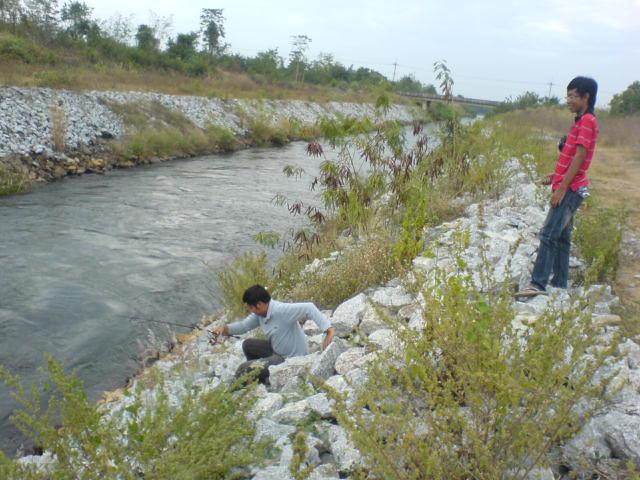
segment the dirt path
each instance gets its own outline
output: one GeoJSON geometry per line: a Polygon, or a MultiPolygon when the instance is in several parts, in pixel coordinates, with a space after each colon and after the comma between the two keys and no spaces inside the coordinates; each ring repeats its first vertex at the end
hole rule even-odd
{"type": "Polygon", "coordinates": [[[627,211],[626,228],[623,238],[621,260],[615,284],[616,293],[621,299],[624,309],[625,323],[629,328],[631,333],[640,333],[640,148],[625,148],[603,147],[599,146],[593,163],[590,170],[590,178],[594,195],[601,197],[602,204],[627,211]]]}

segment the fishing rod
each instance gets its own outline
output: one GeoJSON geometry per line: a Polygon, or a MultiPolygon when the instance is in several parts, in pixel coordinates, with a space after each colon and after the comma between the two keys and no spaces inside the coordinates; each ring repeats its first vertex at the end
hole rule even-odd
{"type": "MultiPolygon", "coordinates": [[[[217,343],[219,337],[209,330],[205,330],[202,325],[196,324],[192,326],[173,322],[162,321],[150,319],[146,319],[138,317],[133,317],[134,319],[139,320],[145,322],[149,322],[168,325],[181,327],[186,328],[193,330],[204,330],[206,331],[209,338],[209,343],[213,344],[217,343]]],[[[239,339],[241,337],[237,335],[227,335],[227,336],[239,339]]]]}

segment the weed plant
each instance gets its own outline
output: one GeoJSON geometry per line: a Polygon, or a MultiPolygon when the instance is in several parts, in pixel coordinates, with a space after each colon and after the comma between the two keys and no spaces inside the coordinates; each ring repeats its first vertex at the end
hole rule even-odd
{"type": "MultiPolygon", "coordinates": [[[[376,118],[359,120],[351,118],[322,119],[318,126],[324,138],[338,153],[336,158],[327,158],[319,141],[315,140],[308,145],[308,154],[323,158],[319,174],[310,187],[319,190],[322,208],[279,200],[294,214],[307,214],[311,227],[294,233],[290,241],[283,240],[285,254],[275,268],[277,284],[274,288],[283,298],[313,301],[329,309],[362,290],[385,282],[397,275],[424,249],[423,230],[460,215],[466,202],[498,197],[511,180],[503,165],[513,156],[528,157],[532,173],[549,161],[545,143],[556,143],[543,136],[548,135],[527,125],[525,121],[517,121],[500,117],[466,126],[453,114],[436,136],[427,137],[417,124],[411,146],[407,146],[404,129],[398,124],[384,121],[384,112],[389,106],[388,99],[382,96],[378,101],[376,118]],[[337,262],[327,262],[320,269],[305,270],[306,263],[326,255],[338,246],[336,240],[347,235],[357,243],[357,247],[344,253],[337,262]]],[[[284,171],[289,176],[299,175],[299,169],[289,168],[284,171]]],[[[521,118],[518,111],[509,116],[521,118]]]]}
{"type": "Polygon", "coordinates": [[[622,235],[626,215],[624,211],[598,206],[592,196],[582,205],[580,214],[576,217],[576,224],[573,237],[581,255],[588,267],[584,279],[585,283],[600,283],[614,280],[620,259],[622,235]]]}
{"type": "MultiPolygon", "coordinates": [[[[508,284],[494,284],[479,290],[459,251],[454,251],[456,272],[433,268],[423,286],[424,310],[422,326],[409,327],[403,320],[389,319],[397,339],[394,347],[381,352],[368,369],[366,384],[356,389],[356,400],[347,402],[343,395],[328,389],[337,402],[334,412],[363,456],[368,478],[421,479],[525,479],[534,467],[544,466],[552,449],[582,426],[585,417],[597,407],[607,382],[592,384],[593,375],[613,349],[599,346],[596,331],[591,322],[592,305],[582,300],[563,310],[549,309],[537,317],[514,317],[508,284]]],[[[484,264],[482,278],[492,278],[490,265],[484,264]]]]}
{"type": "Polygon", "coordinates": [[[30,187],[31,183],[27,172],[23,169],[16,169],[9,167],[5,162],[0,162],[0,195],[8,195],[26,192],[30,187]]]}
{"type": "Polygon", "coordinates": [[[242,467],[260,462],[263,457],[264,445],[254,443],[254,426],[245,415],[252,403],[251,388],[234,390],[235,386],[222,386],[202,391],[188,391],[176,406],[167,393],[162,377],[156,370],[152,375],[153,389],[145,391],[140,388],[125,392],[126,408],[119,413],[105,415],[106,409],[89,403],[81,383],[74,374],[66,375],[63,367],[48,356],[49,379],[40,389],[34,386],[29,393],[22,387],[19,378],[0,368],[0,376],[14,391],[14,396],[22,408],[13,415],[13,422],[38,445],[52,454],[52,463],[42,469],[10,459],[0,453],[0,478],[10,480],[81,479],[92,480],[98,478],[132,480],[141,478],[159,480],[179,479],[192,480],[205,478],[218,479],[242,478],[242,467]],[[43,401],[43,391],[49,395],[48,401],[43,401]]]}
{"type": "Polygon", "coordinates": [[[225,308],[230,318],[237,318],[243,316],[246,312],[246,308],[242,301],[242,297],[245,290],[252,285],[258,284],[267,287],[271,286],[273,277],[269,273],[266,253],[254,254],[250,252],[246,252],[245,254],[234,259],[228,267],[215,272],[216,281],[219,292],[218,297],[219,301],[225,308]]]}

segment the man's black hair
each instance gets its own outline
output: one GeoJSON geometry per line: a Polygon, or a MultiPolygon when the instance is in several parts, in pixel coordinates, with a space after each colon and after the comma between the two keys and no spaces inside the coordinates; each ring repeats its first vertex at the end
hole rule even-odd
{"type": "Polygon", "coordinates": [[[256,306],[258,302],[268,303],[271,299],[270,295],[265,288],[259,285],[255,285],[248,288],[244,293],[242,299],[244,303],[252,306],[256,306]]]}
{"type": "Polygon", "coordinates": [[[587,93],[589,93],[589,97],[587,113],[594,113],[595,106],[598,87],[597,82],[593,78],[581,76],[576,77],[568,84],[567,89],[568,90],[576,89],[579,95],[582,97],[587,93]]]}

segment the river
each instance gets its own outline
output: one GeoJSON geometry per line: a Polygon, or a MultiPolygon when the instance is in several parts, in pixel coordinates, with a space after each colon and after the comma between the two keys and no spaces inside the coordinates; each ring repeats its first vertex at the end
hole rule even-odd
{"type": "MultiPolygon", "coordinates": [[[[48,352],[71,369],[76,369],[92,400],[100,397],[103,391],[118,388],[138,369],[135,359],[152,336],[166,340],[168,327],[148,320],[194,325],[204,316],[222,309],[214,295],[216,287],[213,272],[244,251],[262,249],[253,239],[259,231],[273,230],[283,233],[302,220],[292,218],[286,208],[271,204],[276,192],[295,199],[314,200],[308,185],[321,160],[307,157],[304,142],[296,142],[280,149],[249,149],[231,154],[172,161],[132,169],[111,171],[106,175],[85,175],[42,186],[27,194],[0,198],[0,363],[21,377],[26,386],[43,377],[38,368],[45,365],[44,352],[48,352]],[[298,180],[286,178],[281,171],[287,163],[302,167],[311,174],[298,180]]],[[[7,386],[0,384],[0,448],[11,456],[24,440],[8,420],[15,405],[7,386]]]]}

